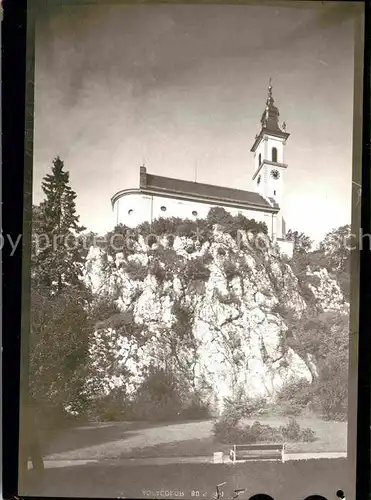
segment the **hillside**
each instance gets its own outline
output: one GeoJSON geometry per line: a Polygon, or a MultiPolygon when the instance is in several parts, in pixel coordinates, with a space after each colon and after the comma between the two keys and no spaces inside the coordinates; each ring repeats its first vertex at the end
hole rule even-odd
{"type": "Polygon", "coordinates": [[[349,308],[337,280],[320,264],[301,267],[286,258],[264,237],[265,227],[253,221],[229,216],[216,210],[204,221],[158,220],[151,227],[146,223],[134,230],[120,226],[106,237],[106,244],[92,245],[86,259],[85,280],[102,312],[98,317],[90,353],[96,376],[92,378],[99,387],[98,392],[102,395],[118,388],[129,396],[143,384],[152,366],[174,373],[186,392],[190,389],[216,411],[222,410],[224,398],[236,399],[241,392],[251,397],[260,396],[272,398],[279,389],[292,380],[303,378],[311,382],[317,377],[319,368],[316,356],[296,335],[292,325],[304,317],[311,319],[335,312],[346,319],[349,308]]]}

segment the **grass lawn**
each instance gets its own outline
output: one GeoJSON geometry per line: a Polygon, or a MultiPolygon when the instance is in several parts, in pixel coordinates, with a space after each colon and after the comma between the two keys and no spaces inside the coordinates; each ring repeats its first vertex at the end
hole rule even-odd
{"type": "MultiPolygon", "coordinates": [[[[120,457],[144,458],[163,457],[212,456],[214,452],[224,452],[228,454],[232,445],[238,443],[232,443],[226,444],[217,442],[210,431],[209,436],[186,440],[187,441],[180,440],[169,443],[165,443],[154,446],[134,449],[129,452],[122,453],[120,457]]],[[[329,422],[313,418],[297,418],[299,425],[303,428],[309,427],[316,432],[317,440],[311,443],[300,442],[286,443],[286,449],[287,453],[314,452],[346,452],[347,440],[347,427],[346,422],[329,422]]],[[[263,417],[265,418],[259,418],[260,423],[274,427],[278,427],[286,423],[284,418],[263,417]]],[[[246,424],[252,424],[256,419],[246,420],[246,424]]]]}
{"type": "MultiPolygon", "coordinates": [[[[101,424],[93,424],[62,432],[58,438],[48,444],[44,454],[53,459],[110,459],[131,457],[136,458],[206,456],[212,456],[214,452],[222,451],[228,453],[233,443],[224,444],[216,442],[212,433],[213,421],[209,421],[179,422],[171,424],[164,423],[160,424],[116,422],[101,424]]],[[[300,442],[296,443],[287,443],[287,453],[314,452],[346,452],[347,426],[346,422],[329,422],[313,417],[309,418],[297,418],[299,425],[303,428],[309,427],[316,432],[317,440],[311,443],[300,442]]],[[[259,417],[260,423],[275,426],[285,425],[289,420],[281,417],[259,417]]],[[[245,422],[250,424],[258,419],[252,419],[245,422]]]]}
{"type": "Polygon", "coordinates": [[[71,452],[82,448],[103,445],[112,442],[116,442],[130,437],[139,433],[141,430],[150,428],[163,427],[164,424],[141,422],[103,422],[101,423],[89,423],[85,425],[41,433],[42,446],[45,454],[56,453],[71,452]]]}

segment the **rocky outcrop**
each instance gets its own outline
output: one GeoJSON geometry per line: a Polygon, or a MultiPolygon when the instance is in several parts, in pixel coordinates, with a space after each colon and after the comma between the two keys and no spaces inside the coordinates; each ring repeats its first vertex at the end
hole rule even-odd
{"type": "MultiPolygon", "coordinates": [[[[269,396],[274,394],[275,389],[293,376],[311,379],[314,368],[308,370],[308,362],[287,346],[285,341],[287,328],[281,306],[298,317],[309,307],[307,297],[303,295],[301,286],[291,267],[275,248],[260,250],[239,244],[229,235],[215,228],[212,239],[202,244],[187,237],[177,237],[171,242],[164,236],[151,245],[142,238],[138,238],[129,254],[119,253],[109,256],[106,249],[94,247],[90,249],[86,267],[86,280],[91,286],[95,296],[110,297],[123,313],[130,313],[139,333],[129,335],[126,330],[98,325],[91,353],[93,362],[101,371],[102,390],[107,391],[123,384],[129,393],[141,379],[144,368],[154,360],[167,366],[172,366],[196,387],[206,380],[219,402],[224,396],[231,397],[242,387],[248,394],[269,396]]],[[[317,310],[347,312],[348,306],[335,280],[331,278],[325,269],[314,272],[307,268],[308,285],[317,310]]]]}

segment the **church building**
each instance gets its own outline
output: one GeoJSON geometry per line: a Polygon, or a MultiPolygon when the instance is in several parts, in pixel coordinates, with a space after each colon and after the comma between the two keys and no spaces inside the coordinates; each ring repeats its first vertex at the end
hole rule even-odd
{"type": "Polygon", "coordinates": [[[285,240],[286,229],[284,219],[280,211],[280,203],[283,198],[284,180],[288,166],[284,160],[284,148],[290,134],[286,132],[286,124],[279,124],[279,109],[275,106],[272,91],[272,85],[270,80],[265,108],[261,118],[261,128],[251,148],[253,155],[252,191],[189,181],[156,175],[149,173],[144,166],[140,167],[139,186],[122,190],[116,193],[111,200],[115,218],[115,224],[123,224],[129,227],[134,227],[145,221],[150,222],[161,217],[178,217],[190,219],[205,218],[211,207],[221,206],[233,215],[240,213],[250,219],[266,223],[269,235],[279,246],[285,255],[292,256],[293,243],[285,240]]]}

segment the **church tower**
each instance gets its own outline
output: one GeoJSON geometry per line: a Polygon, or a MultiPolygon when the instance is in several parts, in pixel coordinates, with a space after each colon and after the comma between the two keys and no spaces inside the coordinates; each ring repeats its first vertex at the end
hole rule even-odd
{"type": "Polygon", "coordinates": [[[255,136],[255,141],[251,149],[254,154],[254,173],[253,177],[254,189],[263,196],[280,205],[282,199],[284,183],[284,177],[287,166],[284,161],[284,147],[290,134],[286,132],[286,126],[284,122],[280,127],[279,120],[279,110],[274,104],[272,92],[272,83],[270,79],[268,90],[268,96],[266,102],[266,106],[261,118],[261,131],[255,136]]]}

